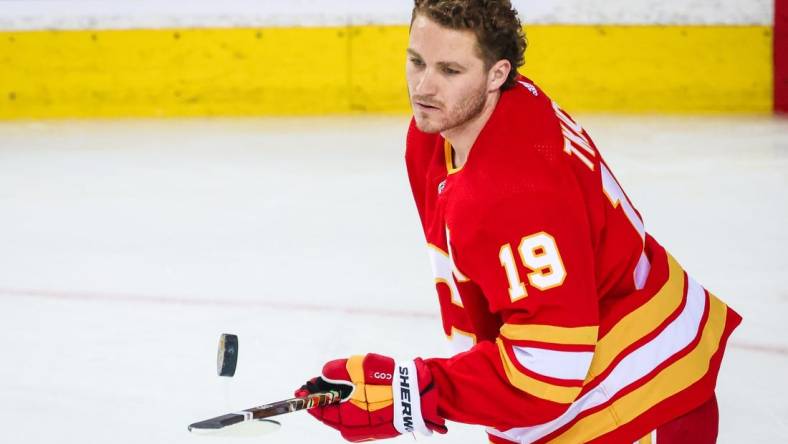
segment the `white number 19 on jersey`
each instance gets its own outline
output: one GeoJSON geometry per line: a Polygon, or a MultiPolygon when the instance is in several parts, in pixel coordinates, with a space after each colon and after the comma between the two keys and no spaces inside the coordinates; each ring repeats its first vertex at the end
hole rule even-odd
{"type": "MultiPolygon", "coordinates": [[[[541,232],[529,236],[523,237],[517,249],[523,265],[533,271],[527,275],[529,284],[536,289],[543,291],[562,285],[567,274],[554,238],[546,232],[541,232]]],[[[504,269],[509,283],[509,295],[512,302],[528,296],[525,283],[521,280],[512,246],[509,242],[500,248],[499,256],[500,262],[504,269]]]]}

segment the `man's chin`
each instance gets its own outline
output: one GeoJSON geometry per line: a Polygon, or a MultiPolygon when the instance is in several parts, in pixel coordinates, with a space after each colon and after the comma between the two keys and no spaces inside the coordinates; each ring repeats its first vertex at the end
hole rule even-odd
{"type": "Polygon", "coordinates": [[[436,122],[427,118],[423,118],[414,115],[415,122],[418,129],[422,132],[430,134],[438,133],[442,130],[441,126],[436,122]]]}

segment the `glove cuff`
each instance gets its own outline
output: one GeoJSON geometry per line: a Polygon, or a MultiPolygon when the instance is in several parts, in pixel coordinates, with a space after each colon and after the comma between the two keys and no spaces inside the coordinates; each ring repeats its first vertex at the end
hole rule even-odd
{"type": "Polygon", "coordinates": [[[392,384],[393,406],[393,424],[397,431],[402,434],[409,433],[416,431],[426,436],[432,435],[432,430],[428,428],[424,420],[421,409],[421,397],[419,387],[419,377],[415,362],[411,360],[406,361],[397,361],[395,365],[392,384]]]}

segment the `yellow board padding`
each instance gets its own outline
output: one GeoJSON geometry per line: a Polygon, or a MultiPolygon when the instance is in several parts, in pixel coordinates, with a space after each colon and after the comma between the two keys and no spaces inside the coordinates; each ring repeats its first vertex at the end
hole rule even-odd
{"type": "MultiPolygon", "coordinates": [[[[404,62],[408,36],[408,26],[367,26],[313,28],[139,29],[132,30],[0,32],[0,118],[238,115],[317,115],[368,112],[406,114],[409,110],[404,73],[404,62]]],[[[772,107],[772,28],[765,26],[595,26],[534,25],[526,27],[529,43],[524,71],[568,111],[651,112],[770,112],[772,107]]]]}
{"type": "Polygon", "coordinates": [[[0,34],[0,118],[27,117],[161,116],[291,114],[325,114],[346,112],[349,108],[349,73],[347,28],[282,28],[278,29],[208,29],[15,32],[0,34]]]}
{"type": "Polygon", "coordinates": [[[527,29],[529,42],[524,73],[530,76],[567,110],[590,111],[658,112],[771,112],[773,84],[772,51],[772,28],[764,26],[535,26],[527,29]]]}

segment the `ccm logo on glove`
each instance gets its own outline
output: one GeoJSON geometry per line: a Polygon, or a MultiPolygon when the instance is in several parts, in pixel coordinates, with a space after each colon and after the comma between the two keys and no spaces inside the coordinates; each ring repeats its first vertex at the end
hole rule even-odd
{"type": "Polygon", "coordinates": [[[374,378],[384,380],[391,380],[393,379],[393,375],[391,373],[375,372],[373,375],[374,378]]]}

